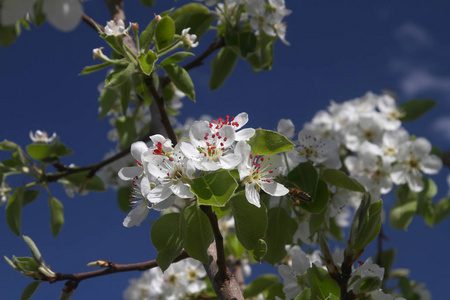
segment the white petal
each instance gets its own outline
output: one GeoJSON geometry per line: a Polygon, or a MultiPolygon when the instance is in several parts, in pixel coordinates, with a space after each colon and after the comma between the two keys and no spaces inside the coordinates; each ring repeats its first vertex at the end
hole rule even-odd
{"type": "Polygon", "coordinates": [[[408,173],[406,179],[409,187],[412,191],[416,192],[420,192],[423,190],[424,186],[423,179],[422,181],[422,176],[421,172],[417,170],[413,170],[413,172],[408,173]]]}
{"type": "Polygon", "coordinates": [[[245,186],[245,193],[246,197],[249,202],[250,203],[258,207],[260,207],[260,196],[255,187],[255,184],[253,183],[246,183],[245,186]]]}
{"type": "Polygon", "coordinates": [[[218,141],[220,141],[220,147],[228,148],[234,143],[235,139],[235,132],[234,128],[230,125],[224,125],[218,132],[218,133],[222,138],[218,141]],[[225,138],[226,136],[226,140],[225,142],[225,138]],[[223,142],[223,146],[222,144],[223,142]]]}
{"type": "Polygon", "coordinates": [[[152,206],[152,210],[153,209],[160,211],[170,208],[174,203],[177,198],[178,197],[172,196],[171,196],[167,198],[167,199],[152,206]]]}
{"type": "Polygon", "coordinates": [[[159,155],[152,156],[150,160],[149,161],[148,167],[148,171],[159,180],[163,179],[163,178],[167,177],[167,174],[169,171],[167,164],[170,163],[168,158],[159,155]]]}
{"type": "Polygon", "coordinates": [[[180,181],[175,185],[171,185],[170,188],[174,194],[181,198],[189,198],[194,197],[194,195],[191,191],[190,189],[190,185],[180,181]]]}
{"type": "Polygon", "coordinates": [[[209,123],[206,121],[195,121],[191,127],[189,133],[189,137],[191,144],[195,147],[203,146],[204,144],[204,140],[206,133],[210,133],[211,131],[209,127],[209,123]]]}
{"type": "Polygon", "coordinates": [[[166,199],[172,194],[172,190],[170,188],[171,184],[163,184],[157,186],[151,190],[147,197],[148,200],[152,203],[158,203],[165,200],[166,199]]]}
{"type": "Polygon", "coordinates": [[[243,112],[239,114],[234,118],[233,122],[237,122],[238,124],[238,126],[234,128],[237,130],[244,126],[248,121],[248,114],[244,112],[243,112]]]}
{"type": "Polygon", "coordinates": [[[119,178],[125,181],[131,180],[135,179],[136,176],[140,176],[142,174],[143,170],[143,168],[139,166],[133,166],[131,167],[127,167],[121,168],[119,172],[118,173],[119,178]]]}
{"type": "Polygon", "coordinates": [[[198,159],[200,155],[200,153],[197,149],[197,148],[192,145],[192,144],[184,142],[181,142],[181,144],[180,148],[184,155],[190,159],[198,159]]]}
{"type": "Polygon", "coordinates": [[[142,155],[148,151],[148,147],[147,146],[144,142],[140,141],[136,142],[131,145],[131,149],[130,151],[132,155],[138,162],[142,163],[142,155]]]}
{"type": "Polygon", "coordinates": [[[240,156],[236,154],[228,154],[219,158],[220,163],[223,169],[232,169],[236,167],[241,161],[242,160],[241,156],[240,156]]]}
{"type": "Polygon", "coordinates": [[[406,179],[408,171],[407,167],[403,165],[399,164],[396,164],[392,169],[391,173],[391,177],[394,183],[398,185],[406,182],[406,179]]]}
{"type": "Polygon", "coordinates": [[[238,141],[244,141],[248,140],[252,137],[253,137],[255,133],[255,129],[251,128],[245,128],[247,129],[243,129],[238,132],[236,132],[235,136],[235,140],[238,141]]]}
{"type": "Polygon", "coordinates": [[[290,139],[294,136],[295,130],[295,126],[293,123],[290,119],[282,119],[278,122],[277,131],[278,132],[284,135],[288,138],[290,139]]]}
{"type": "Polygon", "coordinates": [[[222,168],[222,165],[218,162],[211,161],[205,160],[203,161],[202,161],[198,168],[199,170],[210,171],[214,171],[218,170],[222,168]]]}
{"type": "Polygon", "coordinates": [[[137,204],[129,213],[123,222],[123,226],[128,227],[136,226],[140,226],[141,222],[147,217],[149,210],[146,204],[146,200],[139,200],[137,204]]]}
{"type": "Polygon", "coordinates": [[[429,154],[432,148],[431,144],[430,143],[427,139],[423,138],[418,138],[412,142],[412,148],[411,152],[416,156],[419,158],[421,158],[424,156],[429,154]]]}
{"type": "Polygon", "coordinates": [[[289,191],[285,186],[274,181],[269,182],[261,182],[260,185],[263,190],[267,193],[273,196],[281,196],[286,195],[289,191]]]}
{"type": "Polygon", "coordinates": [[[47,19],[53,26],[59,30],[66,32],[70,31],[76,28],[81,20],[83,10],[81,4],[79,0],[45,0],[43,4],[43,10],[46,15],[47,19]]]}
{"type": "Polygon", "coordinates": [[[436,174],[439,172],[443,165],[443,163],[441,159],[435,155],[429,155],[431,156],[427,156],[420,161],[420,167],[423,172],[427,174],[436,174]]]}
{"type": "Polygon", "coordinates": [[[149,195],[151,191],[151,187],[150,182],[148,178],[144,176],[141,181],[140,183],[141,189],[141,193],[146,199],[148,195],[149,195]]]}
{"type": "Polygon", "coordinates": [[[304,275],[307,271],[307,269],[311,267],[311,261],[301,249],[294,251],[292,261],[292,267],[295,272],[299,275],[304,275]]]}

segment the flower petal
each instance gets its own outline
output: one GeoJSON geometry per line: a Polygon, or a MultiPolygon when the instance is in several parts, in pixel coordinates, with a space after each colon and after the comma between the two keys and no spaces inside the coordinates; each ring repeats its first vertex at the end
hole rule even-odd
{"type": "Polygon", "coordinates": [[[261,182],[260,186],[265,192],[273,196],[281,196],[286,195],[289,191],[285,186],[274,181],[270,181],[272,182],[261,182]]]}
{"type": "Polygon", "coordinates": [[[261,207],[260,202],[260,196],[255,187],[255,184],[253,183],[246,183],[245,186],[245,194],[248,201],[250,203],[258,207],[261,207]]]}
{"type": "Polygon", "coordinates": [[[118,173],[119,178],[125,181],[131,180],[135,179],[136,176],[140,176],[142,174],[143,170],[143,168],[139,166],[134,166],[130,167],[122,167],[118,173]]]}
{"type": "Polygon", "coordinates": [[[130,151],[132,155],[138,162],[142,163],[142,155],[149,150],[148,149],[147,145],[144,142],[140,141],[137,142],[136,142],[131,145],[131,149],[130,151]]]}
{"type": "Polygon", "coordinates": [[[420,161],[420,167],[423,172],[427,174],[436,174],[439,172],[443,165],[443,163],[441,159],[435,155],[429,155],[431,156],[427,156],[420,161]]]}
{"type": "Polygon", "coordinates": [[[161,184],[152,189],[148,195],[144,195],[151,203],[155,204],[165,200],[166,199],[172,194],[172,190],[170,188],[171,184],[161,184]]]}
{"type": "Polygon", "coordinates": [[[128,227],[136,226],[140,226],[141,222],[147,217],[149,210],[147,207],[146,200],[139,200],[136,205],[129,213],[126,217],[123,222],[123,226],[128,227]]]}

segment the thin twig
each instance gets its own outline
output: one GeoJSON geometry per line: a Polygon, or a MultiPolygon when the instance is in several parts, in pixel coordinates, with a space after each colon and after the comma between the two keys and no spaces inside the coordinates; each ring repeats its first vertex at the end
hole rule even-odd
{"type": "Polygon", "coordinates": [[[94,20],[84,13],[82,15],[82,20],[93,29],[96,31],[98,30],[98,28],[102,31],[104,31],[104,27],[96,22],[94,20]]]}

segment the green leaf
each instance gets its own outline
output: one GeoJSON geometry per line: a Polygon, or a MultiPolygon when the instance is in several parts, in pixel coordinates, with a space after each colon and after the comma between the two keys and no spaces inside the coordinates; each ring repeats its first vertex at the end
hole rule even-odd
{"type": "Polygon", "coordinates": [[[137,96],[143,100],[146,105],[150,105],[152,100],[152,96],[146,83],[144,77],[144,75],[136,73],[135,72],[132,76],[132,80],[134,91],[137,96]]]}
{"type": "Polygon", "coordinates": [[[4,26],[0,24],[0,44],[2,47],[6,47],[15,42],[15,39],[20,35],[21,31],[21,29],[19,23],[15,23],[17,24],[9,26],[4,26]]]}
{"type": "Polygon", "coordinates": [[[0,150],[9,151],[16,151],[21,148],[20,147],[18,144],[17,144],[8,140],[4,139],[1,143],[0,141],[0,150]]]}
{"type": "Polygon", "coordinates": [[[187,52],[181,51],[183,52],[178,52],[168,57],[161,62],[162,67],[163,66],[165,65],[178,63],[190,57],[194,56],[196,55],[191,52],[187,52]]]}
{"type": "Polygon", "coordinates": [[[130,63],[126,68],[115,71],[107,76],[106,80],[105,81],[105,87],[118,87],[125,83],[125,82],[129,81],[134,71],[135,67],[134,63],[130,63]]]}
{"type": "Polygon", "coordinates": [[[113,63],[109,62],[105,62],[100,64],[89,66],[84,67],[81,73],[79,73],[79,75],[83,75],[92,73],[103,69],[111,65],[113,63]]]}
{"type": "Polygon", "coordinates": [[[155,52],[149,50],[147,54],[141,53],[138,58],[139,64],[141,69],[144,74],[149,75],[153,71],[155,63],[156,62],[158,58],[155,52]]]}
{"type": "Polygon", "coordinates": [[[151,7],[150,8],[154,6],[156,2],[156,0],[140,0],[141,4],[142,4],[145,6],[151,7]]]}
{"type": "Polygon", "coordinates": [[[245,289],[243,294],[244,298],[248,298],[255,297],[259,294],[269,289],[274,285],[280,283],[280,280],[278,276],[274,274],[265,274],[259,276],[252,281],[245,289]]]}
{"type": "Polygon", "coordinates": [[[186,208],[183,213],[185,219],[186,227],[186,241],[184,247],[187,252],[189,256],[202,262],[206,265],[209,261],[209,257],[207,253],[207,249],[214,240],[214,234],[211,225],[207,216],[198,206],[194,204],[186,208]]]}
{"type": "Polygon", "coordinates": [[[141,50],[142,48],[144,52],[148,49],[153,39],[155,33],[156,21],[154,18],[147,26],[144,31],[142,31],[139,37],[139,39],[141,50]]]}
{"type": "Polygon", "coordinates": [[[120,100],[122,112],[123,115],[126,115],[127,110],[130,102],[131,100],[131,81],[129,80],[124,82],[123,82],[120,87],[120,100]]]}
{"type": "Polygon", "coordinates": [[[17,190],[11,197],[8,201],[6,208],[6,220],[9,227],[12,232],[19,236],[21,235],[21,221],[23,202],[23,193],[24,191],[22,187],[17,189],[17,190]]]}
{"type": "Polygon", "coordinates": [[[30,299],[37,289],[42,282],[43,281],[33,281],[33,282],[26,286],[22,293],[20,297],[20,300],[26,300],[30,299]]]}
{"type": "Polygon", "coordinates": [[[267,251],[267,246],[266,242],[262,239],[259,239],[257,244],[253,247],[253,249],[249,251],[251,258],[256,261],[261,263],[262,258],[264,257],[267,251]]]}
{"type": "Polygon", "coordinates": [[[338,296],[340,295],[340,290],[339,286],[335,280],[331,278],[331,277],[327,271],[321,268],[319,268],[314,264],[312,264],[312,267],[307,270],[307,274],[311,289],[311,293],[312,299],[316,297],[323,300],[327,299],[331,293],[332,294],[338,296]]]}
{"type": "Polygon", "coordinates": [[[321,179],[330,184],[341,188],[353,191],[361,192],[365,192],[365,189],[363,185],[362,185],[356,180],[347,176],[345,173],[339,170],[333,169],[326,169],[322,174],[320,178],[321,179]]]}
{"type": "Polygon", "coordinates": [[[406,230],[413,218],[413,217],[417,210],[418,204],[419,199],[418,198],[417,193],[411,191],[406,183],[398,187],[398,189],[396,193],[397,197],[397,201],[391,209],[389,216],[390,225],[394,228],[400,230],[406,230]]]}
{"type": "Polygon", "coordinates": [[[404,113],[405,114],[401,119],[400,117],[400,121],[404,122],[408,122],[413,121],[419,118],[429,110],[436,106],[437,102],[433,100],[429,99],[415,99],[404,103],[399,107],[400,111],[404,113]]]}
{"type": "Polygon", "coordinates": [[[119,146],[121,150],[125,149],[131,145],[132,143],[136,141],[138,137],[137,134],[135,125],[134,120],[132,117],[128,117],[122,116],[117,119],[115,125],[119,135],[119,146]]]}
{"type": "Polygon", "coordinates": [[[293,300],[310,300],[315,298],[312,298],[312,292],[310,288],[308,288],[304,290],[293,300]]]}
{"type": "Polygon", "coordinates": [[[130,199],[132,191],[132,190],[131,186],[125,186],[120,188],[119,187],[117,194],[117,200],[120,210],[126,213],[130,211],[131,207],[130,203],[130,199]]]}
{"type": "Polygon", "coordinates": [[[238,60],[239,56],[229,47],[226,47],[221,49],[217,55],[211,62],[211,67],[212,71],[209,83],[210,90],[215,90],[220,88],[228,77],[231,75],[238,60]]]}
{"type": "MultiPolygon", "coordinates": [[[[289,173],[287,177],[289,184],[293,185],[297,188],[311,196],[314,201],[315,195],[317,189],[318,183],[318,175],[317,171],[310,161],[301,163],[289,173]]],[[[314,202],[313,203],[303,203],[303,200],[301,203],[302,208],[309,210],[310,206],[314,206],[314,202]],[[302,204],[306,204],[304,207],[302,204]]]]}
{"type": "Polygon", "coordinates": [[[231,208],[227,205],[223,207],[220,207],[212,206],[212,208],[216,215],[219,220],[228,214],[231,210],[231,208]]]}
{"type": "Polygon", "coordinates": [[[101,178],[97,176],[94,176],[88,179],[89,171],[85,171],[66,176],[65,179],[66,179],[74,185],[82,190],[95,191],[101,192],[106,190],[105,189],[104,184],[101,178]]]}
{"type": "Polygon", "coordinates": [[[39,190],[25,190],[23,196],[23,205],[26,205],[36,200],[39,195],[39,190]]]}
{"type": "Polygon", "coordinates": [[[347,248],[349,255],[356,255],[375,239],[381,228],[381,215],[383,207],[383,204],[381,200],[370,205],[370,194],[365,194],[360,206],[357,210],[354,217],[350,232],[349,240],[347,244],[347,248]]]}
{"type": "Polygon", "coordinates": [[[224,206],[228,201],[233,194],[236,189],[238,185],[235,180],[230,174],[227,170],[220,171],[208,174],[203,177],[195,178],[191,185],[191,191],[197,195],[198,201],[200,204],[212,206],[224,206]]]}
{"type": "Polygon", "coordinates": [[[312,197],[312,201],[310,202],[300,201],[300,205],[299,206],[309,212],[315,214],[317,214],[323,211],[326,206],[328,205],[329,195],[328,186],[324,181],[320,180],[319,180],[317,184],[316,190],[312,197]]]}
{"type": "Polygon", "coordinates": [[[273,60],[274,44],[277,38],[269,36],[262,31],[260,32],[261,64],[261,68],[266,71],[271,69],[273,62],[273,60]]]}
{"type": "Polygon", "coordinates": [[[43,144],[31,144],[26,147],[26,150],[29,156],[34,159],[40,161],[51,156],[53,156],[54,152],[53,149],[54,151],[53,145],[43,144]]]}
{"type": "Polygon", "coordinates": [[[260,249],[261,245],[260,239],[264,239],[267,226],[267,214],[265,206],[261,202],[261,207],[257,207],[254,205],[249,203],[244,195],[240,194],[230,199],[229,203],[232,210],[235,221],[235,230],[237,237],[246,250],[260,249]]]}
{"type": "Polygon", "coordinates": [[[33,258],[29,257],[13,257],[13,261],[16,266],[25,271],[32,272],[37,272],[39,266],[33,258]]]}
{"type": "Polygon", "coordinates": [[[255,154],[264,155],[272,155],[287,151],[291,151],[295,145],[283,135],[273,131],[261,129],[256,129],[255,135],[248,142],[252,149],[255,154]]]}
{"type": "Polygon", "coordinates": [[[25,241],[28,246],[33,258],[38,265],[43,265],[45,264],[41,254],[39,250],[35,244],[32,239],[27,236],[23,236],[24,241],[25,241]]]}
{"type": "Polygon", "coordinates": [[[292,243],[293,237],[299,225],[290,217],[288,212],[284,208],[280,207],[276,207],[272,208],[268,211],[268,227],[265,238],[268,248],[266,255],[264,258],[265,261],[273,265],[279,262],[286,256],[287,252],[286,253],[285,245],[292,243]]]}
{"type": "Polygon", "coordinates": [[[195,102],[195,92],[193,83],[189,74],[185,69],[178,65],[174,64],[167,64],[162,67],[168,76],[178,89],[185,94],[192,100],[195,102]]]}
{"type": "Polygon", "coordinates": [[[119,96],[116,89],[109,88],[105,88],[101,93],[98,100],[101,108],[99,118],[100,120],[104,118],[114,106],[114,105],[117,100],[119,96]]]}
{"type": "Polygon", "coordinates": [[[60,231],[64,223],[63,206],[60,201],[53,197],[49,197],[48,206],[49,204],[50,212],[50,225],[52,232],[53,237],[56,237],[60,231]]]}
{"type": "Polygon", "coordinates": [[[210,10],[202,4],[198,3],[189,3],[175,10],[172,16],[175,23],[176,31],[177,34],[181,34],[182,30],[186,28],[190,28],[189,34],[196,34],[198,40],[206,32],[211,24],[215,18],[214,16],[210,15],[210,10]]]}
{"type": "Polygon", "coordinates": [[[450,198],[447,197],[442,199],[436,204],[435,209],[434,224],[438,224],[439,223],[443,220],[450,215],[450,198]]]}
{"type": "Polygon", "coordinates": [[[173,42],[175,31],[175,27],[174,22],[171,17],[167,16],[166,16],[156,23],[155,34],[156,42],[159,50],[163,49],[169,46],[173,42]]]}
{"type": "Polygon", "coordinates": [[[327,210],[323,208],[322,212],[318,213],[315,213],[311,214],[309,221],[309,234],[310,238],[312,236],[321,229],[322,226],[325,222],[325,215],[327,210]]]}
{"type": "Polygon", "coordinates": [[[151,240],[158,252],[156,260],[158,264],[163,272],[168,268],[173,261],[180,253],[183,248],[185,243],[186,229],[183,217],[178,213],[169,213],[158,218],[151,228],[151,240]]]}

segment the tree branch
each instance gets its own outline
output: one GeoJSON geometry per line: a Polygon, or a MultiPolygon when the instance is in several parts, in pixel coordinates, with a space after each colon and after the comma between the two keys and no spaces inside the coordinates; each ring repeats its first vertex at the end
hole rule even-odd
{"type": "MultiPolygon", "coordinates": [[[[158,266],[156,260],[153,260],[145,262],[130,264],[118,264],[108,261],[104,261],[106,268],[89,272],[79,273],[74,274],[56,273],[56,278],[43,278],[42,281],[48,281],[53,284],[54,282],[68,280],[66,283],[65,292],[69,292],[77,287],[80,282],[84,280],[96,277],[105,276],[111,274],[123,272],[136,271],[144,271],[158,266]]],[[[189,257],[189,256],[185,250],[184,250],[174,259],[173,263],[180,261],[189,257]]]]}
{"type": "Polygon", "coordinates": [[[97,28],[102,29],[100,30],[104,31],[104,27],[96,22],[94,20],[84,13],[82,15],[82,20],[93,29],[97,32],[97,28]]]}

